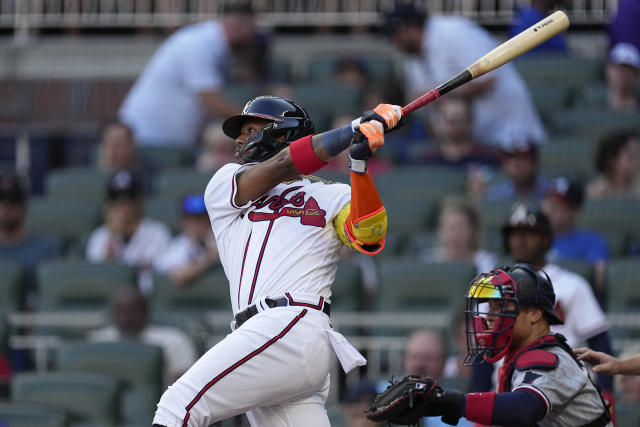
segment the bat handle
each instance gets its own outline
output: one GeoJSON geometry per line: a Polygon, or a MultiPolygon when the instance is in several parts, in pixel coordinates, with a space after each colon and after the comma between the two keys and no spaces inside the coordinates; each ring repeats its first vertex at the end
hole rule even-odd
{"type": "Polygon", "coordinates": [[[403,107],[402,110],[403,116],[405,116],[438,98],[441,95],[437,88],[424,94],[410,103],[403,107]]]}

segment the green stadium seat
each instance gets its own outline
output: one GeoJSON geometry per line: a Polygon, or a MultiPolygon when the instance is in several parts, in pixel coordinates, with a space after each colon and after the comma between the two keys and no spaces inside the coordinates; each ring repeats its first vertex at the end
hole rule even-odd
{"type": "Polygon", "coordinates": [[[541,54],[522,57],[513,62],[517,69],[524,79],[529,83],[536,82],[540,83],[545,82],[550,82],[554,84],[562,83],[575,88],[600,80],[602,75],[602,62],[598,59],[586,58],[574,56],[558,55],[551,54],[545,55],[541,54]]]}
{"type": "Polygon", "coordinates": [[[236,103],[240,106],[244,106],[248,101],[258,95],[257,88],[251,85],[239,84],[232,84],[224,86],[223,92],[226,97],[236,103]]]}
{"type": "Polygon", "coordinates": [[[155,408],[163,389],[163,355],[160,347],[131,342],[113,342],[111,343],[83,343],[67,344],[57,350],[57,370],[65,372],[85,372],[108,375],[117,378],[122,386],[119,406],[122,419],[124,423],[132,425],[151,425],[155,408]]]}
{"type": "Polygon", "coordinates": [[[454,193],[461,193],[465,191],[466,175],[459,168],[430,166],[429,167],[412,166],[399,168],[376,178],[376,185],[383,201],[387,204],[397,201],[409,200],[414,201],[435,200],[454,193]]]}
{"type": "Polygon", "coordinates": [[[599,231],[615,231],[624,233],[628,235],[640,236],[640,221],[638,221],[638,212],[640,212],[640,201],[629,199],[608,199],[606,200],[588,200],[583,206],[579,221],[580,226],[587,229],[599,231]]]}
{"type": "Polygon", "coordinates": [[[482,229],[487,233],[494,231],[499,231],[507,220],[509,214],[514,203],[512,200],[502,200],[496,201],[486,200],[482,200],[479,204],[478,210],[480,214],[481,218],[482,229]]]}
{"type": "Polygon", "coordinates": [[[0,402],[0,425],[5,425],[13,427],[34,427],[38,426],[45,427],[65,427],[68,425],[66,412],[63,408],[53,405],[49,405],[21,402],[0,402]]]}
{"type": "Polygon", "coordinates": [[[198,171],[193,168],[178,168],[174,169],[167,169],[160,172],[157,176],[156,180],[155,193],[164,197],[178,199],[188,193],[204,193],[207,185],[212,176],[210,173],[203,173],[198,171]]]}
{"type": "Polygon", "coordinates": [[[636,426],[640,425],[640,412],[638,409],[638,402],[625,401],[622,395],[621,398],[617,398],[615,406],[616,420],[616,425],[621,427],[632,426],[636,426]]]}
{"type": "Polygon", "coordinates": [[[138,156],[143,159],[144,163],[160,169],[169,168],[176,168],[186,166],[190,160],[191,150],[183,147],[163,146],[138,146],[136,148],[138,156]]]}
{"type": "MultiPolygon", "coordinates": [[[[292,77],[292,64],[288,58],[280,57],[273,57],[273,56],[269,59],[268,68],[269,76],[271,80],[278,82],[287,82],[291,81],[292,77]]],[[[245,103],[248,99],[244,101],[245,103]]]]}
{"type": "Polygon", "coordinates": [[[221,267],[216,267],[198,278],[183,288],[176,287],[167,276],[159,274],[154,274],[154,285],[153,306],[155,310],[202,313],[211,310],[224,310],[229,309],[230,305],[229,286],[228,281],[221,267]]]}
{"type": "Polygon", "coordinates": [[[411,235],[420,231],[428,230],[432,228],[432,220],[434,208],[431,201],[418,199],[416,200],[407,199],[403,201],[388,202],[382,197],[387,211],[388,221],[387,231],[394,235],[399,239],[408,239],[411,235]]]}
{"type": "Polygon", "coordinates": [[[363,298],[363,292],[362,288],[360,267],[356,264],[340,261],[338,265],[335,279],[331,288],[332,292],[331,301],[331,308],[332,312],[341,311],[355,311],[362,308],[363,298]]]}
{"type": "Polygon", "coordinates": [[[135,269],[124,265],[108,263],[91,263],[83,259],[55,259],[42,262],[37,268],[37,276],[40,294],[39,305],[39,310],[75,310],[79,309],[90,310],[107,310],[111,296],[119,288],[135,286],[135,269]]]}
{"type": "Polygon", "coordinates": [[[377,302],[378,309],[389,311],[416,311],[431,310],[437,312],[448,313],[454,307],[461,304],[464,300],[464,293],[470,280],[475,277],[475,268],[473,264],[461,263],[429,263],[417,262],[412,258],[385,258],[380,261],[380,285],[377,302]]]}
{"type": "Polygon", "coordinates": [[[5,356],[9,361],[11,356],[8,341],[10,331],[10,327],[7,321],[7,315],[9,312],[4,310],[0,310],[0,354],[5,356]]]}
{"type": "Polygon", "coordinates": [[[45,197],[34,198],[30,200],[27,215],[27,223],[30,229],[36,232],[48,235],[56,239],[62,244],[64,249],[79,243],[83,237],[92,231],[99,224],[100,210],[100,204],[91,198],[84,200],[67,198],[50,195],[45,197]]]}
{"type": "Polygon", "coordinates": [[[609,249],[610,254],[611,258],[623,257],[627,255],[627,249],[629,241],[629,237],[626,232],[620,231],[613,231],[601,230],[599,232],[605,240],[609,249]]]}
{"type": "Polygon", "coordinates": [[[585,181],[596,175],[593,153],[595,144],[595,138],[576,138],[572,140],[565,139],[556,141],[552,140],[540,147],[540,168],[542,173],[547,176],[557,176],[562,175],[585,181]]]}
{"type": "Polygon", "coordinates": [[[298,102],[306,108],[316,125],[316,132],[323,132],[328,130],[329,120],[336,115],[341,114],[347,114],[351,115],[358,114],[362,108],[360,106],[362,94],[359,89],[353,87],[337,85],[330,83],[300,83],[293,87],[295,98],[298,102]]]}
{"type": "Polygon", "coordinates": [[[145,215],[150,218],[155,219],[164,223],[175,233],[179,232],[180,228],[180,197],[166,196],[161,194],[147,199],[145,206],[145,215]]]}
{"type": "Polygon", "coordinates": [[[19,263],[15,261],[0,259],[0,290],[0,310],[5,311],[18,311],[23,308],[24,296],[23,271],[19,263]]]}
{"type": "Polygon", "coordinates": [[[546,118],[552,116],[555,111],[561,109],[569,107],[571,96],[571,90],[569,86],[563,83],[541,82],[530,82],[528,86],[531,97],[538,112],[546,118]]]}
{"type": "Polygon", "coordinates": [[[553,264],[557,264],[565,269],[575,273],[579,275],[592,285],[593,275],[593,268],[589,263],[585,261],[578,260],[558,259],[560,260],[553,260],[553,264]]]}
{"type": "Polygon", "coordinates": [[[96,374],[63,372],[45,373],[18,373],[12,378],[11,387],[12,400],[55,405],[65,409],[69,417],[69,426],[88,425],[110,427],[118,424],[118,410],[119,388],[118,380],[114,377],[96,374]]]}
{"type": "MultiPolygon", "coordinates": [[[[607,90],[607,86],[605,82],[588,85],[582,88],[578,95],[575,103],[577,108],[606,108],[607,103],[606,98],[607,90]]],[[[638,89],[638,96],[640,96],[640,89],[638,89]]]]}
{"type": "Polygon", "coordinates": [[[83,201],[92,201],[98,203],[102,202],[108,178],[108,174],[102,172],[94,168],[64,168],[66,169],[55,170],[49,173],[46,178],[45,187],[46,194],[52,197],[68,199],[71,198],[79,199],[83,201]]]}
{"type": "Polygon", "coordinates": [[[638,313],[640,309],[640,286],[638,286],[638,277],[640,277],[640,264],[637,258],[629,258],[627,259],[614,259],[609,262],[606,273],[607,308],[609,312],[629,312],[638,313]]]}
{"type": "MultiPolygon", "coordinates": [[[[310,59],[307,63],[307,80],[314,82],[331,81],[334,77],[337,67],[342,55],[327,54],[325,55],[319,55],[310,59]]],[[[388,57],[374,56],[363,56],[358,58],[360,59],[373,80],[379,82],[384,82],[388,81],[394,77],[394,64],[392,58],[388,57]]]]}
{"type": "Polygon", "coordinates": [[[600,136],[609,132],[622,129],[640,129],[640,114],[636,112],[614,111],[602,108],[596,109],[576,109],[557,110],[553,115],[549,124],[550,130],[555,133],[560,134],[581,135],[596,139],[600,136]]]}

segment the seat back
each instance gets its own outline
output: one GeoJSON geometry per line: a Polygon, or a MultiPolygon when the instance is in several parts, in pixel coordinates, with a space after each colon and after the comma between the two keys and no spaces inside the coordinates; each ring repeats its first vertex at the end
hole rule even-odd
{"type": "Polygon", "coordinates": [[[152,421],[152,415],[155,411],[155,406],[161,395],[163,384],[163,361],[162,348],[135,342],[112,342],[110,343],[77,343],[64,345],[57,352],[57,366],[59,370],[73,372],[86,372],[109,375],[118,379],[122,385],[120,408],[121,414],[124,421],[133,425],[149,425],[152,421]]]}
{"type": "Polygon", "coordinates": [[[607,269],[607,275],[606,279],[607,287],[607,311],[612,312],[630,312],[637,313],[640,309],[640,287],[637,280],[640,276],[640,265],[637,259],[631,258],[627,259],[615,259],[609,262],[607,269]]]}
{"type": "Polygon", "coordinates": [[[107,427],[118,424],[118,411],[119,385],[116,378],[104,375],[86,373],[64,372],[42,373],[18,373],[12,378],[11,387],[12,400],[56,405],[62,408],[68,413],[70,423],[87,424],[107,427]]]}
{"type": "Polygon", "coordinates": [[[0,259],[0,290],[0,310],[5,311],[17,311],[22,309],[24,300],[23,272],[22,268],[18,262],[10,260],[0,259]]]}
{"type": "Polygon", "coordinates": [[[50,172],[46,179],[45,187],[47,196],[66,199],[92,200],[98,203],[102,201],[108,178],[108,174],[100,171],[95,168],[66,168],[50,172]]]}
{"type": "Polygon", "coordinates": [[[229,285],[224,270],[220,267],[216,267],[185,286],[180,288],[171,282],[170,278],[164,275],[158,274],[154,275],[154,288],[153,303],[154,309],[161,310],[189,311],[201,313],[210,310],[221,310],[228,309],[230,304],[229,285]]]}
{"type": "Polygon", "coordinates": [[[63,408],[53,405],[47,405],[23,402],[0,402],[0,424],[4,424],[13,427],[32,427],[36,426],[47,427],[63,427],[67,426],[67,415],[63,408]]]}

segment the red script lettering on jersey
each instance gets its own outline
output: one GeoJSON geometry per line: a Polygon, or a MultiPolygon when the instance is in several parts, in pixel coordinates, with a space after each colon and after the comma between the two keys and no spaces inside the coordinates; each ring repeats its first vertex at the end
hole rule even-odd
{"type": "Polygon", "coordinates": [[[279,196],[263,197],[254,202],[253,206],[260,208],[267,206],[274,213],[264,212],[250,212],[248,218],[252,221],[269,221],[277,219],[284,216],[291,217],[299,217],[302,225],[325,227],[326,223],[325,215],[326,211],[320,208],[316,200],[312,196],[304,203],[304,192],[297,193],[290,199],[285,198],[285,194],[302,187],[295,187],[288,189],[279,196]],[[293,205],[293,207],[285,206],[289,204],[293,205]]]}

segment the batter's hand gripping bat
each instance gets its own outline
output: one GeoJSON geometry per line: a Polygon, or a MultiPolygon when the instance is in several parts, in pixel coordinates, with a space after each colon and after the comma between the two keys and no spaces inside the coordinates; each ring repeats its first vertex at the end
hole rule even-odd
{"type": "Polygon", "coordinates": [[[460,73],[403,107],[402,111],[404,116],[429,103],[441,96],[460,86],[501,66],[563,31],[569,27],[569,19],[563,11],[557,11],[498,46],[473,63],[460,73]]]}

